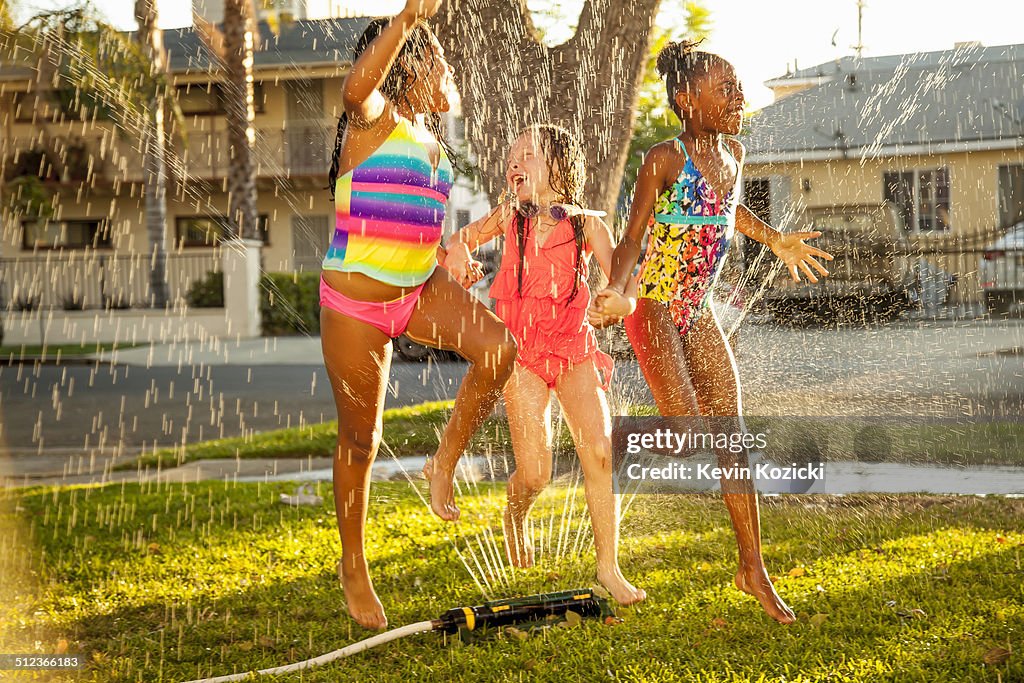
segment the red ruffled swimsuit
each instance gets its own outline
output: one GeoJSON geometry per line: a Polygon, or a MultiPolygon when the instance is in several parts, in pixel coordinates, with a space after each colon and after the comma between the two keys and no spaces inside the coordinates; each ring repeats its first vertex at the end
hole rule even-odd
{"type": "Polygon", "coordinates": [[[528,220],[521,294],[519,290],[518,273],[520,262],[514,218],[505,231],[505,248],[501,264],[489,292],[490,297],[496,301],[495,312],[503,321],[518,343],[517,362],[543,379],[549,388],[554,388],[561,373],[592,358],[604,377],[602,388],[608,389],[613,368],[613,359],[598,348],[594,328],[587,322],[586,313],[592,299],[586,282],[591,251],[585,247],[582,256],[582,278],[575,297],[570,301],[575,275],[576,247],[571,223],[566,219],[557,224],[541,245],[537,243],[536,219],[528,220]]]}

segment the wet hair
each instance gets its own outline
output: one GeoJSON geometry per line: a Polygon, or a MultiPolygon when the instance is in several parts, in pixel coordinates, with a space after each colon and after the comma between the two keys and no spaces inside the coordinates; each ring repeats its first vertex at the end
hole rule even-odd
{"type": "Polygon", "coordinates": [[[682,120],[682,114],[675,101],[675,94],[681,89],[688,89],[697,79],[706,75],[713,64],[724,60],[716,54],[696,49],[702,41],[685,41],[669,42],[658,54],[656,65],[657,71],[665,79],[668,102],[674,113],[682,120]]]}
{"type": "MultiPolygon", "coordinates": [[[[382,95],[395,105],[408,102],[409,92],[431,54],[432,31],[425,23],[419,23],[410,32],[379,88],[382,95]]],[[[348,114],[344,111],[338,119],[336,138],[328,178],[329,182],[328,189],[333,200],[339,168],[344,135],[348,124],[348,114]]],[[[381,33],[391,20],[387,18],[378,18],[370,22],[359,39],[353,53],[353,63],[381,33]]],[[[440,114],[431,111],[425,118],[427,126],[454,164],[456,155],[444,136],[440,114]]]]}
{"type": "MultiPolygon", "coordinates": [[[[584,153],[578,138],[565,128],[551,124],[536,124],[523,129],[518,137],[529,134],[533,136],[542,152],[548,169],[549,184],[558,196],[561,203],[583,208],[583,194],[586,181],[586,166],[584,153]]],[[[582,254],[585,242],[584,222],[586,218],[580,214],[567,217],[573,229],[573,238],[576,247],[574,284],[568,300],[570,302],[577,296],[582,277],[582,254]]],[[[527,212],[517,211],[515,215],[517,245],[519,249],[518,290],[522,295],[522,289],[528,217],[527,212]]]]}

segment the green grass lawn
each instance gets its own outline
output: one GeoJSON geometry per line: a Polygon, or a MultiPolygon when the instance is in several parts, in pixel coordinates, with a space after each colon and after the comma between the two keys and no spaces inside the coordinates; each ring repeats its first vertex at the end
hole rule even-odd
{"type": "Polygon", "coordinates": [[[103,351],[108,351],[138,347],[149,344],[143,344],[120,342],[110,343],[68,344],[29,345],[25,344],[19,345],[6,345],[0,346],[0,357],[7,358],[34,357],[40,357],[45,359],[63,357],[80,357],[99,353],[103,351]]]}
{"type": "MultiPolygon", "coordinates": [[[[924,423],[890,426],[884,433],[871,427],[858,431],[848,424],[827,425],[824,417],[808,424],[804,418],[773,418],[771,424],[780,432],[770,440],[772,447],[781,446],[784,452],[769,451],[769,455],[784,463],[788,457],[800,457],[802,444],[824,447],[821,454],[824,459],[849,460],[872,460],[963,465],[992,464],[1024,465],[1024,422],[980,422],[949,425],[924,423]]],[[[322,423],[189,444],[179,448],[165,448],[143,454],[136,460],[122,464],[117,469],[166,468],[201,459],[234,458],[299,458],[332,456],[336,444],[337,420],[322,423]]],[[[450,416],[454,401],[436,401],[413,406],[385,410],[382,454],[399,456],[434,454],[441,433],[450,416]]],[[[493,415],[477,433],[467,450],[475,454],[498,453],[512,454],[507,422],[503,416],[493,415]]],[[[555,454],[573,454],[573,445],[567,428],[560,420],[554,431],[555,454]]],[[[627,410],[630,415],[656,415],[655,407],[646,405],[631,405],[627,410]]],[[[746,419],[750,431],[757,431],[766,420],[755,417],[746,419]]]]}
{"type": "MultiPolygon", "coordinates": [[[[679,495],[633,498],[623,524],[622,563],[626,574],[650,593],[646,604],[618,611],[624,622],[613,626],[590,620],[579,626],[522,633],[497,631],[454,642],[435,634],[418,635],[303,674],[278,678],[287,681],[749,681],[922,681],[1024,681],[1023,500],[987,497],[785,497],[763,500],[765,555],[779,590],[801,618],[786,628],[766,618],[755,601],[731,587],[736,551],[724,504],[715,496],[679,495]]],[[[288,509],[275,501],[290,485],[207,483],[184,485],[110,485],[98,488],[8,490],[2,494],[0,573],[0,652],[23,652],[37,640],[41,652],[82,652],[89,662],[84,672],[55,680],[122,681],[175,681],[274,666],[322,654],[369,636],[343,613],[334,567],[340,551],[329,489],[323,507],[288,509]]],[[[535,518],[544,531],[538,566],[526,571],[487,573],[492,538],[500,545],[501,486],[469,487],[460,498],[464,520],[447,526],[429,514],[412,485],[397,483],[374,484],[367,546],[379,592],[394,626],[432,618],[449,607],[482,602],[481,583],[494,598],[590,585],[593,571],[592,549],[577,541],[575,523],[561,526],[568,511],[579,520],[583,492],[555,485],[542,496],[535,518]]]]}

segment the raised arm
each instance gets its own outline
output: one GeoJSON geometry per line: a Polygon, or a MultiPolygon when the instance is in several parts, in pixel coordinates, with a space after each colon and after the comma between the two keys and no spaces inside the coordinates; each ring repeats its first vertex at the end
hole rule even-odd
{"type": "Polygon", "coordinates": [[[353,64],[343,86],[343,103],[346,111],[356,125],[369,126],[384,113],[387,103],[379,88],[411,31],[419,21],[434,16],[440,7],[442,0],[407,0],[406,5],[360,55],[353,64]]]}
{"type": "Polygon", "coordinates": [[[648,152],[639,171],[627,225],[623,235],[611,257],[608,289],[623,293],[629,281],[641,252],[642,244],[655,203],[663,187],[668,158],[662,145],[658,145],[648,152]]]}

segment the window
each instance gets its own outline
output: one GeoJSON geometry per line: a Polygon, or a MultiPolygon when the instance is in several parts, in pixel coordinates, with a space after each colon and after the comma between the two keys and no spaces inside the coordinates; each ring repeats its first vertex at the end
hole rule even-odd
{"type": "Polygon", "coordinates": [[[999,224],[1002,229],[1008,227],[1024,220],[1024,163],[1015,165],[1005,165],[999,167],[999,224]]]}
{"type": "MultiPolygon", "coordinates": [[[[224,101],[226,97],[222,84],[206,83],[204,84],[189,84],[177,87],[177,97],[182,113],[187,116],[223,115],[225,111],[224,101]]],[[[256,113],[263,113],[265,109],[265,97],[261,82],[254,82],[254,109],[256,113]]]]}
{"type": "Polygon", "coordinates": [[[112,248],[108,221],[100,219],[95,220],[75,220],[59,221],[31,220],[23,221],[23,232],[22,246],[24,250],[57,249],[112,248]]]}
{"type": "Polygon", "coordinates": [[[948,169],[918,170],[903,172],[886,172],[883,177],[884,199],[895,205],[907,230],[925,232],[943,232],[949,230],[950,188],[948,169]]]}
{"type": "MultiPolygon", "coordinates": [[[[179,217],[175,218],[176,226],[176,242],[183,247],[210,247],[216,245],[232,234],[227,218],[223,216],[195,216],[193,217],[179,217]]],[[[269,218],[265,213],[258,216],[257,232],[264,245],[269,245],[269,218]]]]}

